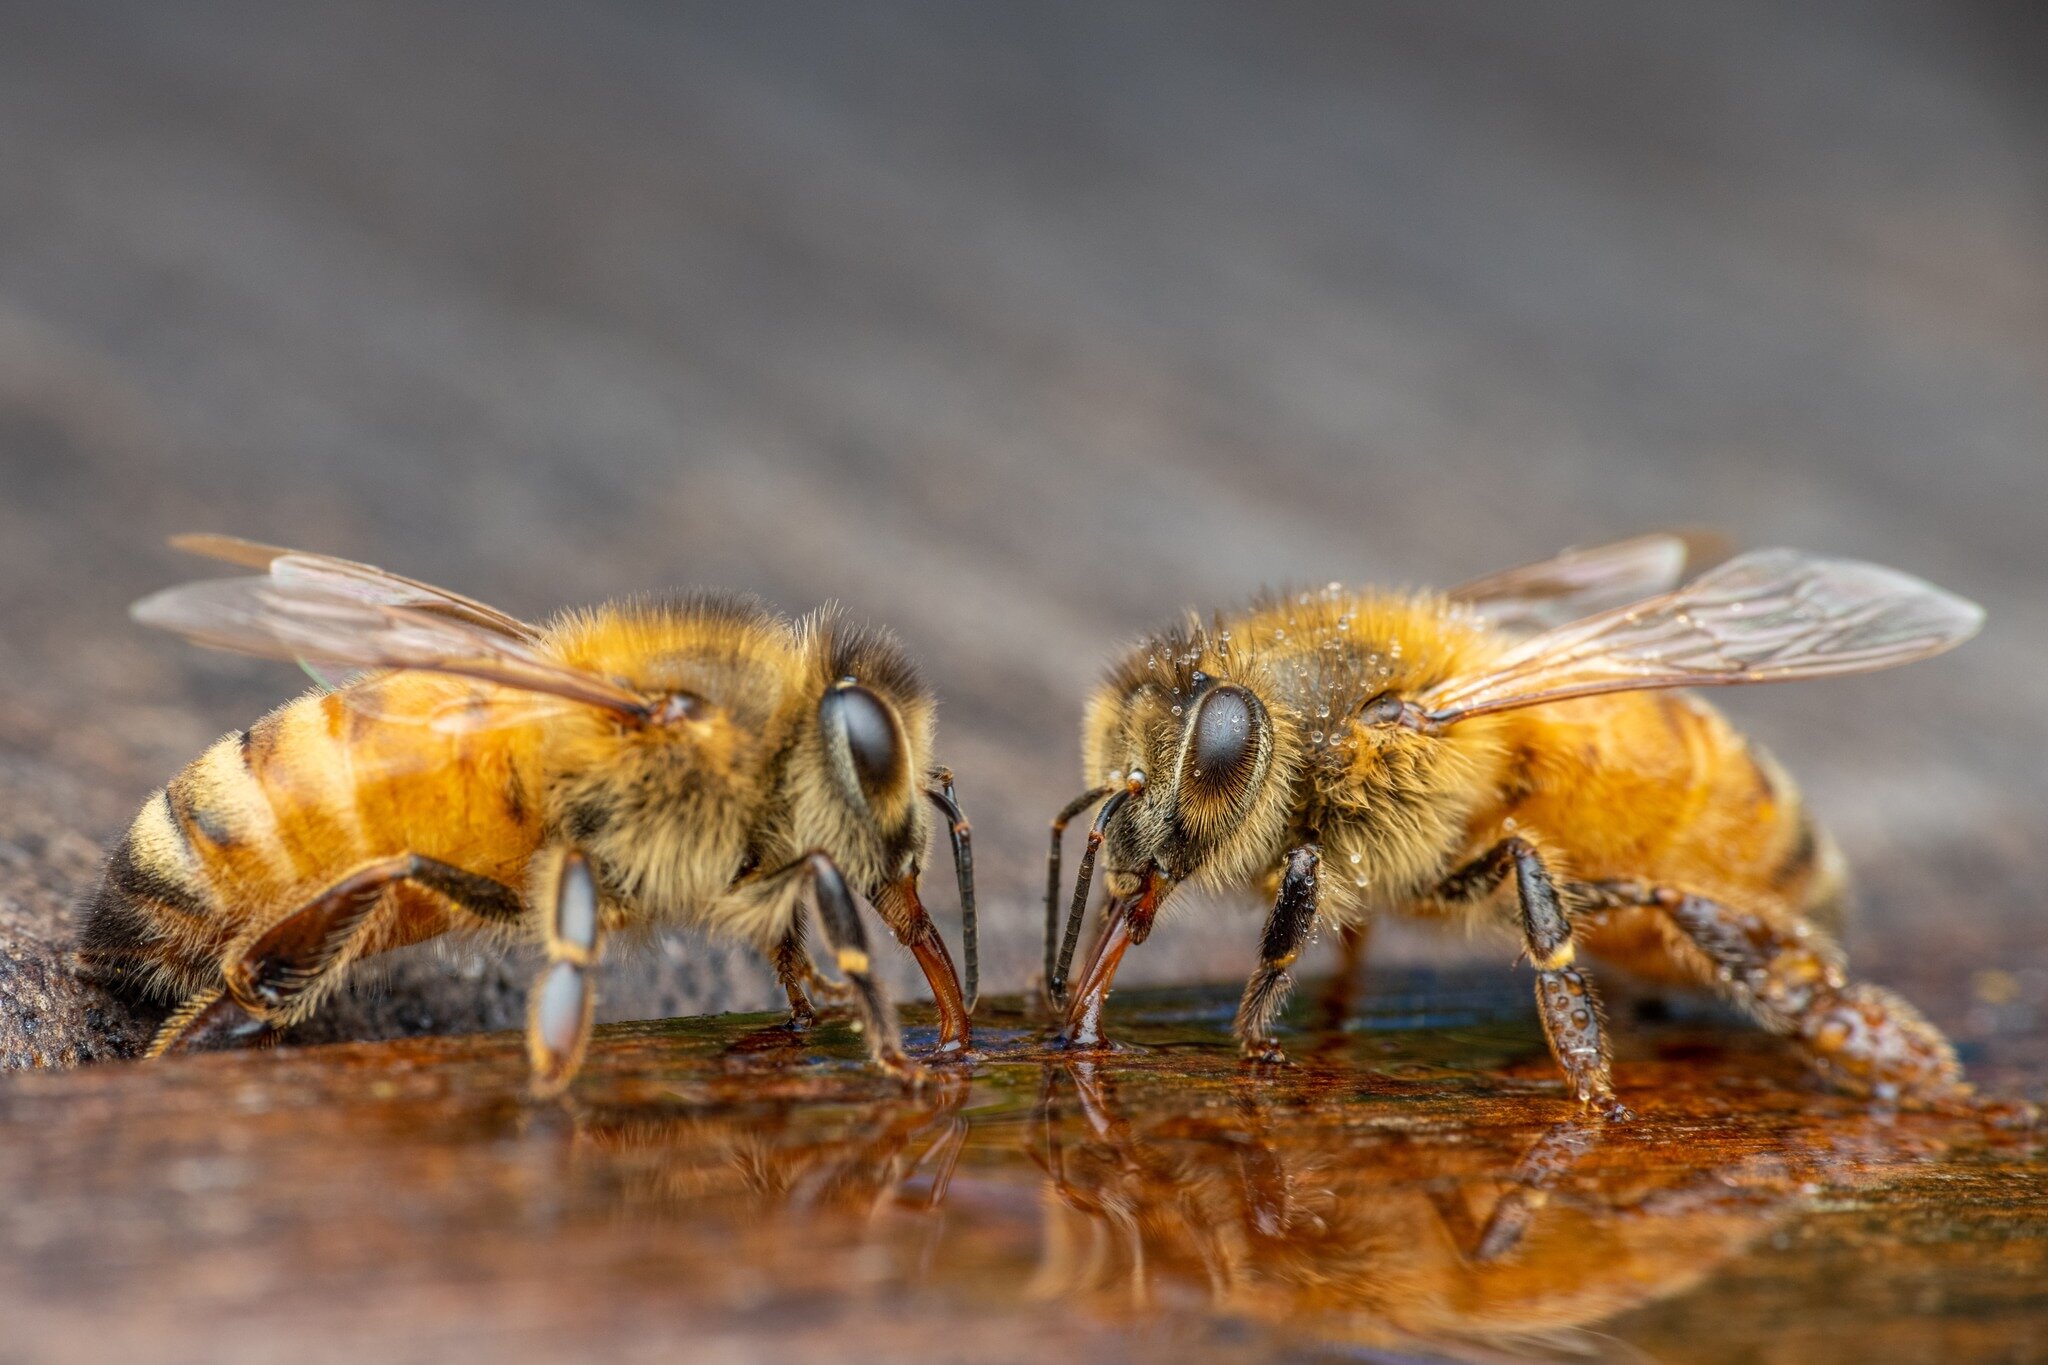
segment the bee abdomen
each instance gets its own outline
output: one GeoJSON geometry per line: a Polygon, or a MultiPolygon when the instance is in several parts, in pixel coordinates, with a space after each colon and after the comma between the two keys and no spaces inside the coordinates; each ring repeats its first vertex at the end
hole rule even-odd
{"type": "Polygon", "coordinates": [[[224,935],[217,898],[167,787],[151,796],[109,856],[98,889],[85,907],[79,945],[82,956],[105,981],[132,993],[155,997],[184,995],[217,975],[215,945],[224,935]]]}
{"type": "Polygon", "coordinates": [[[110,981],[146,995],[176,997],[218,982],[220,955],[240,926],[233,909],[266,906],[295,879],[292,858],[280,839],[280,825],[265,783],[251,765],[290,707],[245,732],[232,732],[215,743],[147,801],[109,858],[100,889],[87,908],[81,943],[82,954],[110,981]]]}

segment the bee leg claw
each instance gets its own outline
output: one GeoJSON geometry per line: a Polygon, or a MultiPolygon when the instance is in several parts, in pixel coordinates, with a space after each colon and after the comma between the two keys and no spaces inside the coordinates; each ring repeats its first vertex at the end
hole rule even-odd
{"type": "Polygon", "coordinates": [[[1288,1063],[1286,1053],[1277,1040],[1268,1038],[1261,1040],[1248,1040],[1240,1047],[1240,1059],[1246,1065],[1256,1067],[1281,1066],[1288,1063]]]}

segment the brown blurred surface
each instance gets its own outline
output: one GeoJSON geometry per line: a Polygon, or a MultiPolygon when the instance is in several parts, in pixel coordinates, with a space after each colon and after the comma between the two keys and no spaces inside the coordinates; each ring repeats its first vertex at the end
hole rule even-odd
{"type": "MultiPolygon", "coordinates": [[[[130,625],[127,602],[194,569],[160,546],[177,529],[218,528],[370,559],[526,611],[674,583],[749,587],[792,609],[832,596],[902,632],[945,700],[942,742],[977,826],[993,982],[1020,985],[1036,950],[1035,887],[1044,818],[1074,787],[1079,698],[1114,645],[1174,609],[1285,580],[1449,581],[1577,544],[1673,523],[1894,562],[1987,603],[1992,626],[1960,654],[1893,675],[1741,696],[1729,705],[1798,772],[1858,866],[1869,910],[1853,946],[1870,974],[1903,985],[1978,1057],[2040,1056],[2048,970],[2040,910],[2048,819],[2048,116],[2038,87],[2042,25],[1993,6],[1724,7],[1266,6],[401,6],[134,6],[11,9],[0,22],[0,978],[0,1039],[10,1060],[78,1056],[118,1030],[51,960],[99,845],[183,760],[296,688],[289,670],[204,654],[130,625]]],[[[517,1017],[525,964],[436,949],[324,1022],[327,1035],[504,1025],[517,1017]]],[[[608,982],[609,1018],[770,1001],[764,971],[681,936],[608,982]]],[[[1250,962],[1254,918],[1182,915],[1131,961],[1135,979],[1230,975],[1250,962]]]]}

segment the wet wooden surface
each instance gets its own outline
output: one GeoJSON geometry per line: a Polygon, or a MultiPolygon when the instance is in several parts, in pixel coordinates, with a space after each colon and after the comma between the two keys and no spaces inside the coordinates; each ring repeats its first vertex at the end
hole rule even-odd
{"type": "Polygon", "coordinates": [[[1377,975],[1350,1030],[1320,1032],[1309,991],[1287,1069],[1248,1074],[1226,1046],[1230,993],[1133,994],[1118,1000],[1127,1051],[1091,1062],[1044,1049],[1037,1028],[1012,1010],[989,1010],[980,1064],[909,1094],[861,1068],[858,1040],[833,1023],[806,1049],[764,1031],[767,1015],[610,1028],[566,1103],[526,1106],[519,1041],[510,1034],[221,1055],[0,1080],[0,1359],[976,1360],[1557,1359],[1792,1362],[2039,1359],[2048,1322],[2048,1188],[2039,1141],[1951,1119],[1884,1115],[1814,1089],[1783,1044],[1699,1020],[1624,1025],[1619,1084],[1641,1117],[1623,1126],[1584,1119],[1563,1099],[1520,991],[1489,975],[1377,975]]]}

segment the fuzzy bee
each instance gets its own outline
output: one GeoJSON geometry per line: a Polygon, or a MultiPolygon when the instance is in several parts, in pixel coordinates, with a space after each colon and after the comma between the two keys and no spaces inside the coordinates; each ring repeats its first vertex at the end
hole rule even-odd
{"type": "Polygon", "coordinates": [[[594,969],[606,935],[683,923],[754,946],[771,960],[799,1030],[813,1022],[812,995],[854,999],[876,1064],[909,1075],[892,1007],[873,975],[855,894],[866,897],[925,972],[940,1013],[942,1053],[966,1050],[977,975],[969,831],[944,770],[930,768],[935,703],[894,640],[825,610],[791,621],[744,597],[713,595],[616,602],[530,625],[471,600],[363,565],[211,535],[173,544],[261,572],[175,587],[136,604],[136,619],[223,649],[367,671],[336,690],[306,694],[215,744],[148,800],[111,855],[82,927],[82,956],[117,983],[171,1007],[148,1053],[255,1037],[309,1017],[358,961],[455,931],[538,941],[548,958],[530,997],[528,1040],[536,1092],[559,1093],[575,1075],[591,1032],[594,969]],[[953,846],[965,927],[967,990],[917,893],[931,826],[927,803],[943,814],[953,846]],[[808,954],[800,908],[807,887],[845,983],[825,979],[808,954]]]}
{"type": "Polygon", "coordinates": [[[1836,939],[1847,889],[1842,859],[1781,767],[1688,689],[1859,673],[1936,655],[1976,633],[1984,616],[1977,606],[1895,570],[1779,549],[1743,554],[1678,589],[1686,543],[1653,535],[1507,572],[1443,594],[1341,589],[1277,595],[1206,619],[1198,615],[1137,645],[1116,664],[1088,706],[1083,730],[1088,791],[1054,819],[1046,909],[1046,979],[1072,1046],[1101,1044],[1103,1004],[1125,951],[1146,938],[1162,905],[1180,885],[1260,886],[1273,907],[1234,1025],[1248,1058],[1279,1060],[1272,1024],[1290,986],[1289,970],[1319,923],[1344,932],[1349,969],[1364,930],[1379,915],[1512,924],[1535,971],[1538,1008],[1554,1056],[1579,1101],[1618,1117],[1601,1007],[1582,949],[1655,982],[1706,988],[1731,1000],[1765,1027],[1795,1037],[1825,1074],[1847,1089],[1920,1106],[1960,1105],[1970,1093],[1946,1038],[1898,995],[1848,978],[1836,939]],[[1071,1001],[1065,987],[1099,850],[1109,891],[1105,924],[1071,1001]],[[1063,936],[1057,931],[1061,832],[1098,801],[1063,936]]]}

